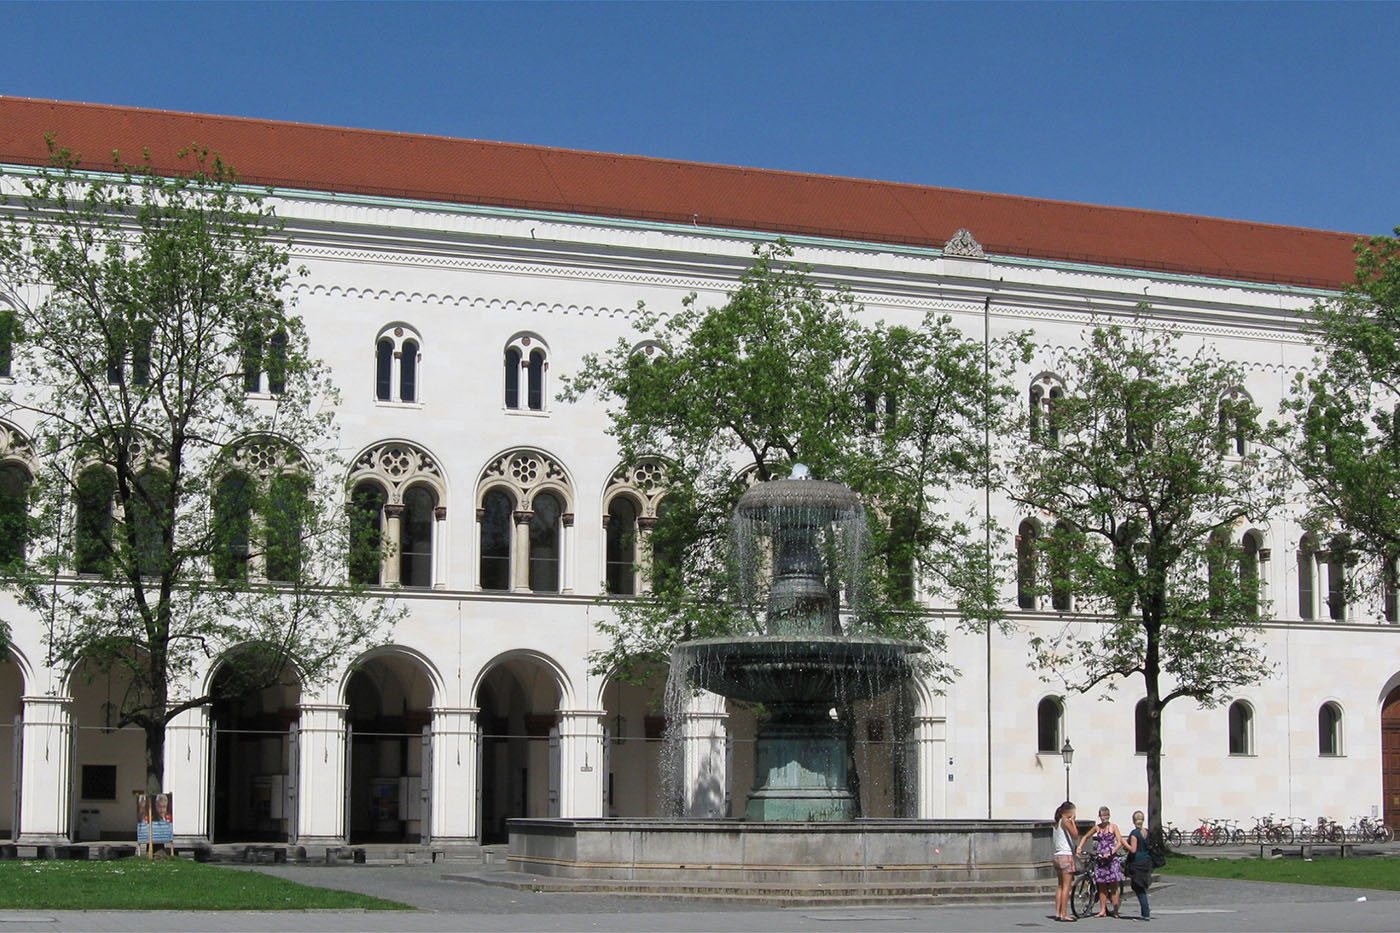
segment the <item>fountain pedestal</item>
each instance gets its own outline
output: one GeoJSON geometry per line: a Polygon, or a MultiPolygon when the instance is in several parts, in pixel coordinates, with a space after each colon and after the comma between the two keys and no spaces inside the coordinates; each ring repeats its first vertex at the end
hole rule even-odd
{"type": "Polygon", "coordinates": [[[856,809],[854,798],[848,787],[847,742],[841,726],[824,712],[805,705],[770,706],[771,718],[760,725],[756,738],[755,784],[746,804],[745,819],[757,821],[827,821],[852,819],[856,809]]]}

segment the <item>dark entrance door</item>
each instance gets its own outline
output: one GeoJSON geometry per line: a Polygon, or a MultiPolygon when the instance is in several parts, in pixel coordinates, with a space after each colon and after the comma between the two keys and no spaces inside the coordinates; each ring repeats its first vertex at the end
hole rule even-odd
{"type": "Polygon", "coordinates": [[[1400,688],[1396,688],[1387,696],[1382,713],[1382,756],[1384,808],[1383,820],[1388,827],[1400,830],[1400,688]]]}

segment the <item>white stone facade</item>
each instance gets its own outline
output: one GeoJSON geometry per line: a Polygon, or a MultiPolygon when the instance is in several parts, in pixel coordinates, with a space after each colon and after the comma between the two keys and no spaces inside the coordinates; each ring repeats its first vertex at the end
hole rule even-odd
{"type": "MultiPolygon", "coordinates": [[[[661,811],[659,716],[644,690],[592,675],[585,657],[599,646],[606,510],[618,462],[598,404],[558,402],[559,377],[630,332],[637,302],[664,313],[695,291],[703,304],[719,304],[763,236],[727,230],[281,189],[274,198],[309,276],[296,282],[297,308],[342,391],[340,449],[356,471],[388,477],[390,535],[402,491],[419,482],[434,494],[430,558],[422,585],[383,588],[409,610],[384,647],[352,660],[331,684],[288,687],[221,721],[213,709],[184,713],[170,729],[166,766],[179,836],[316,841],[499,839],[506,816],[651,816],[661,811]],[[512,496],[509,587],[483,591],[480,517],[493,487],[512,496]],[[530,508],[546,493],[560,506],[556,586],[534,593],[528,571],[530,508]],[[376,343],[383,337],[418,356],[411,399],[397,369],[385,399],[376,388],[376,343]],[[513,347],[524,364],[514,405],[508,405],[503,360],[513,347]],[[393,453],[407,472],[388,476],[393,453]]],[[[1179,827],[1203,817],[1350,816],[1382,807],[1382,705],[1400,682],[1400,627],[1383,620],[1378,606],[1353,607],[1342,621],[1299,610],[1299,526],[1286,516],[1260,528],[1262,574],[1273,606],[1262,637],[1278,675],[1238,694],[1254,713],[1249,748],[1230,754],[1227,711],[1174,702],[1164,715],[1164,815],[1179,827]],[[1328,702],[1342,712],[1338,754],[1319,754],[1318,712],[1328,702]]],[[[1077,343],[1093,315],[1122,317],[1147,300],[1155,318],[1245,364],[1247,393],[1270,414],[1310,356],[1296,319],[1322,291],[1020,258],[941,250],[796,237],[789,239],[818,282],[853,288],[871,320],[917,322],[929,310],[950,314],[969,335],[1033,330],[1036,343],[1051,348],[1077,343]]],[[[1062,624],[1050,606],[1025,611],[1007,591],[1014,636],[951,634],[949,661],[962,672],[944,695],[914,689],[906,745],[894,745],[893,724],[865,732],[861,752],[876,777],[900,754],[916,765],[903,787],[867,781],[867,811],[877,816],[1047,818],[1066,790],[1060,753],[1038,751],[1038,704],[1062,697],[1063,731],[1075,744],[1071,791],[1085,813],[1105,803],[1123,818],[1146,802],[1143,757],[1134,751],[1135,682],[1101,695],[1070,695],[1029,668],[1028,638],[1062,624]]],[[[43,665],[42,626],[4,600],[0,612],[12,624],[12,664],[0,666],[0,731],[0,771],[17,776],[16,794],[0,801],[0,827],[23,839],[130,836],[130,792],[142,784],[141,734],[103,729],[103,710],[117,684],[73,678],[43,665]],[[115,799],[100,770],[115,765],[115,799]]],[[[686,811],[700,818],[741,812],[751,766],[752,720],[702,697],[681,725],[686,811]]],[[[993,498],[1010,553],[1021,514],[993,498]]],[[[1045,353],[1020,372],[1026,391],[1048,366],[1045,353]]],[[[983,493],[971,490],[966,508],[981,512],[983,493]]]]}

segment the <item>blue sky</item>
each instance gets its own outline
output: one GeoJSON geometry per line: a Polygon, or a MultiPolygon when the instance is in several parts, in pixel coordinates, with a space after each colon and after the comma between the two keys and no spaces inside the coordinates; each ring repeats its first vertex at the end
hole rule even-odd
{"type": "Polygon", "coordinates": [[[0,56],[0,91],[9,94],[417,132],[853,176],[1210,215],[1374,234],[1400,226],[1400,3],[467,3],[0,3],[6,50],[0,56]]]}

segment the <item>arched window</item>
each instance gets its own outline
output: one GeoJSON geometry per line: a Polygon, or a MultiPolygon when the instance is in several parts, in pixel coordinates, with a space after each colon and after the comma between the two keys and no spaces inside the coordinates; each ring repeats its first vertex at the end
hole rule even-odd
{"type": "Polygon", "coordinates": [[[436,496],[431,489],[423,485],[414,485],[404,492],[399,546],[400,566],[400,581],[403,586],[428,588],[433,585],[433,536],[434,514],[437,504],[436,496]]]}
{"type": "Polygon", "coordinates": [[[138,572],[143,576],[155,576],[162,573],[165,554],[164,534],[168,511],[164,506],[169,493],[170,483],[168,474],[158,469],[147,469],[136,477],[134,494],[127,504],[126,520],[131,525],[135,544],[134,560],[138,572]]]}
{"type": "Polygon", "coordinates": [[[509,409],[520,409],[520,383],[521,355],[519,350],[513,347],[506,350],[505,355],[504,387],[505,397],[505,407],[509,409]]]}
{"type": "Polygon", "coordinates": [[[486,493],[482,501],[480,525],[480,587],[484,590],[494,590],[507,591],[511,589],[511,550],[514,503],[508,494],[499,490],[493,490],[486,493]]]}
{"type": "Polygon", "coordinates": [[[1257,618],[1264,595],[1264,590],[1261,572],[1261,563],[1266,555],[1259,532],[1251,530],[1245,533],[1242,538],[1239,559],[1239,581],[1247,597],[1246,611],[1250,617],[1257,618]]]}
{"type": "Polygon", "coordinates": [[[0,379],[10,379],[13,375],[12,368],[15,345],[18,334],[18,317],[12,309],[0,309],[0,379]]]}
{"type": "Polygon", "coordinates": [[[1220,449],[1233,456],[1243,456],[1247,451],[1246,427],[1252,404],[1248,395],[1241,389],[1235,388],[1220,398],[1218,414],[1218,436],[1220,449]]]}
{"type": "Polygon", "coordinates": [[[1038,525],[1033,519],[1026,519],[1020,523],[1015,543],[1017,563],[1017,596],[1018,606],[1022,609],[1035,609],[1037,605],[1037,581],[1036,564],[1038,559],[1037,550],[1038,525]]]}
{"type": "Polygon", "coordinates": [[[1343,754],[1342,731],[1342,711],[1337,703],[1329,701],[1320,706],[1318,714],[1318,739],[1320,756],[1339,756],[1343,754]]]}
{"type": "Polygon", "coordinates": [[[530,410],[541,411],[544,407],[544,376],[546,368],[546,361],[544,351],[536,349],[529,354],[527,403],[530,410]]]}
{"type": "Polygon", "coordinates": [[[401,400],[405,402],[416,402],[417,380],[417,365],[419,354],[419,346],[417,342],[412,340],[406,340],[403,345],[400,366],[400,392],[401,400]]]}
{"type": "Polygon", "coordinates": [[[1395,623],[1400,620],[1400,602],[1397,598],[1397,590],[1400,590],[1400,574],[1397,574],[1397,559],[1392,555],[1387,555],[1381,558],[1382,572],[1382,586],[1383,616],[1386,622],[1395,623]]]}
{"type": "Polygon", "coordinates": [[[1134,740],[1135,754],[1147,754],[1149,749],[1149,741],[1150,719],[1147,700],[1143,698],[1136,703],[1134,713],[1134,740]]]}
{"type": "Polygon", "coordinates": [[[545,411],[547,407],[546,378],[548,367],[548,348],[537,335],[519,334],[508,342],[504,352],[505,368],[505,408],[512,410],[545,411]]]}
{"type": "Polygon", "coordinates": [[[1254,712],[1251,706],[1243,700],[1235,700],[1228,709],[1228,734],[1229,754],[1235,756],[1250,756],[1254,754],[1254,712]]]}
{"type": "Polygon", "coordinates": [[[1333,539],[1326,557],[1327,575],[1327,602],[1330,620],[1345,621],[1347,617],[1346,560],[1349,543],[1345,538],[1339,537],[1333,539]]]}
{"type": "Polygon", "coordinates": [[[288,363],[288,334],[283,330],[279,330],[271,336],[267,365],[268,392],[273,395],[282,395],[286,390],[286,383],[288,363]]]}
{"type": "Polygon", "coordinates": [[[1056,611],[1068,611],[1072,609],[1073,602],[1072,595],[1073,588],[1072,577],[1074,538],[1074,529],[1064,521],[1060,521],[1055,526],[1051,533],[1047,565],[1050,575],[1052,606],[1056,611]]]}
{"type": "Polygon", "coordinates": [[[31,479],[28,469],[16,463],[6,463],[0,466],[0,564],[22,561],[25,556],[28,533],[28,498],[31,479]]]}
{"type": "Polygon", "coordinates": [[[1228,531],[1218,529],[1210,535],[1207,553],[1208,595],[1209,613],[1214,618],[1222,617],[1230,601],[1227,590],[1230,584],[1228,571],[1231,547],[1228,531]]]}
{"type": "Polygon", "coordinates": [[[392,397],[393,358],[394,348],[393,341],[387,337],[381,337],[376,345],[375,398],[381,401],[389,401],[392,397]]]}
{"type": "Polygon", "coordinates": [[[605,580],[608,593],[614,595],[635,595],[637,591],[636,582],[636,553],[638,506],[629,496],[616,496],[611,501],[607,516],[606,531],[605,580]]]}
{"type": "Polygon", "coordinates": [[[1047,446],[1056,447],[1060,441],[1060,420],[1056,411],[1057,405],[1065,396],[1064,387],[1057,377],[1049,374],[1043,374],[1034,381],[1029,389],[1028,410],[1029,439],[1035,443],[1043,443],[1047,446]]]}
{"type": "Polygon", "coordinates": [[[1315,538],[1310,534],[1305,534],[1300,542],[1297,556],[1299,616],[1305,620],[1311,620],[1316,617],[1318,546],[1315,538]]]}
{"type": "Polygon", "coordinates": [[[560,529],[563,510],[557,497],[549,493],[542,493],[533,499],[529,524],[529,587],[532,592],[558,592],[560,588],[560,529]]]}
{"type": "Polygon", "coordinates": [[[213,505],[214,527],[213,568],[216,578],[223,580],[242,580],[247,578],[247,566],[250,555],[251,525],[254,491],[250,479],[243,472],[234,472],[223,477],[216,488],[213,505]]]}
{"type": "Polygon", "coordinates": [[[1037,750],[1041,753],[1059,753],[1062,745],[1064,708],[1061,700],[1054,697],[1045,697],[1039,702],[1037,710],[1037,750]]]}
{"type": "MultiPolygon", "coordinates": [[[[262,389],[263,345],[262,333],[251,329],[243,333],[241,350],[245,393],[260,394],[262,389]]],[[[109,364],[109,381],[120,382],[120,369],[116,380],[111,378],[111,364],[109,364]]]]}
{"type": "Polygon", "coordinates": [[[422,340],[414,329],[402,322],[383,328],[376,337],[375,348],[374,390],[376,402],[416,403],[420,401],[422,349],[422,340]]]}
{"type": "Polygon", "coordinates": [[[384,488],[377,482],[367,481],[356,484],[352,492],[349,525],[350,541],[349,554],[351,583],[363,585],[378,585],[381,581],[381,565],[383,557],[383,511],[388,498],[384,488]]]}
{"type": "Polygon", "coordinates": [[[113,512],[116,484],[115,476],[104,467],[95,466],[85,469],[79,476],[77,486],[77,510],[75,527],[74,564],[77,573],[105,575],[111,567],[113,512]]]}

